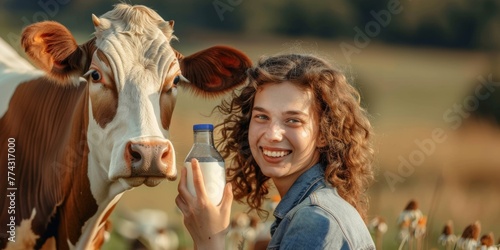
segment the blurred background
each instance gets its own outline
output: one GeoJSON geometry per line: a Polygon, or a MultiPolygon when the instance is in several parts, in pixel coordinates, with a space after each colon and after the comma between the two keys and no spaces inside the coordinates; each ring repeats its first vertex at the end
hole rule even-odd
{"type": "MultiPolygon", "coordinates": [[[[230,45],[244,51],[255,63],[260,56],[284,52],[314,53],[329,60],[345,72],[351,81],[362,92],[362,104],[370,114],[375,133],[374,142],[376,153],[375,165],[377,170],[376,181],[369,190],[371,201],[368,221],[380,215],[388,226],[387,232],[377,236],[382,249],[396,249],[400,247],[398,217],[411,200],[417,201],[419,210],[426,216],[426,235],[422,242],[424,249],[445,249],[437,243],[446,222],[453,221],[454,234],[461,235],[465,227],[477,221],[481,223],[481,235],[493,232],[496,244],[500,235],[500,74],[500,2],[496,0],[438,0],[338,0],[334,1],[302,0],[251,1],[239,0],[204,0],[164,1],[126,0],[131,4],[142,4],[154,9],[166,20],[175,20],[175,34],[180,40],[171,42],[174,48],[186,55],[216,44],[230,45]]],[[[91,38],[93,30],[90,14],[100,15],[110,10],[117,1],[99,0],[0,0],[0,36],[20,52],[19,39],[22,28],[30,23],[46,20],[56,20],[70,29],[81,44],[91,38]]],[[[142,209],[151,209],[164,214],[151,221],[161,221],[169,226],[165,229],[177,234],[177,243],[173,249],[191,249],[192,245],[182,225],[182,216],[176,209],[174,199],[177,194],[177,182],[165,182],[155,188],[139,187],[125,194],[113,214],[113,232],[105,249],[126,249],[131,237],[137,236],[140,229],[131,222],[142,209]]],[[[192,124],[197,123],[219,123],[219,117],[209,115],[212,109],[219,101],[193,97],[192,93],[180,91],[171,129],[171,139],[175,146],[179,169],[192,144],[192,124]]],[[[246,209],[244,205],[235,204],[233,216],[246,209]]]]}

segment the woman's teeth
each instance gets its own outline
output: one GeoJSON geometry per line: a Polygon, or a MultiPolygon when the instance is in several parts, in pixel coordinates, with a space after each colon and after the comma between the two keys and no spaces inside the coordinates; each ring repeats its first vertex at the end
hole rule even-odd
{"type": "Polygon", "coordinates": [[[263,154],[270,157],[282,157],[289,154],[289,151],[275,151],[263,150],[263,154]]]}

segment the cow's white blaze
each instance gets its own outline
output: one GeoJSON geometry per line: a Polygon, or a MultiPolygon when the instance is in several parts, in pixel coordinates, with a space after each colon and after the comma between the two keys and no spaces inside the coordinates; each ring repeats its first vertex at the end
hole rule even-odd
{"type": "MultiPolygon", "coordinates": [[[[88,143],[89,147],[89,176],[92,192],[99,205],[102,199],[109,197],[110,193],[98,194],[99,190],[108,190],[104,186],[115,185],[112,189],[114,195],[138,185],[145,181],[145,177],[128,179],[131,175],[131,170],[127,165],[124,157],[127,144],[132,140],[166,140],[168,132],[162,125],[161,117],[162,109],[174,107],[160,107],[160,97],[162,92],[173,87],[170,94],[173,99],[176,94],[175,86],[166,79],[175,79],[174,75],[180,75],[180,68],[174,52],[169,43],[170,38],[156,24],[136,30],[127,23],[113,19],[108,13],[93,21],[96,25],[96,47],[105,55],[108,62],[103,62],[95,52],[92,61],[90,71],[97,69],[101,75],[103,84],[114,84],[118,96],[116,111],[112,120],[104,126],[100,126],[93,113],[93,105],[97,105],[90,97],[89,106],[88,143]],[[140,32],[141,36],[135,36],[134,33],[140,32]]],[[[94,83],[89,79],[91,97],[103,89],[102,83],[94,83]]],[[[168,22],[162,21],[163,25],[168,22]]]]}

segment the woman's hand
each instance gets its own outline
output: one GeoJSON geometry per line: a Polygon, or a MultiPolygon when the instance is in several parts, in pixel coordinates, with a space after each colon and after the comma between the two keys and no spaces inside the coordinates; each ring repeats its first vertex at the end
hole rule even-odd
{"type": "Polygon", "coordinates": [[[212,203],[208,198],[206,193],[202,175],[198,161],[194,158],[191,162],[193,173],[193,178],[194,186],[196,191],[197,197],[191,195],[187,188],[187,173],[185,168],[182,169],[178,189],[179,194],[175,201],[178,207],[184,215],[184,223],[194,241],[195,248],[199,250],[204,249],[224,249],[225,236],[229,228],[231,207],[233,197],[231,184],[227,183],[224,190],[224,194],[221,203],[217,206],[212,203]]]}

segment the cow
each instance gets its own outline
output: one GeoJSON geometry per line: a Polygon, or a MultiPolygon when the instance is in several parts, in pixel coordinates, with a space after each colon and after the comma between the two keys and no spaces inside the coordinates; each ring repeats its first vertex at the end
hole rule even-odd
{"type": "Polygon", "coordinates": [[[0,77],[10,82],[0,84],[11,90],[7,108],[1,106],[0,133],[0,202],[1,248],[30,249],[97,249],[102,243],[108,217],[124,192],[140,185],[154,187],[164,180],[176,180],[175,152],[168,135],[178,87],[184,87],[201,96],[216,96],[230,91],[246,81],[245,71],[251,66],[251,61],[243,52],[227,46],[214,46],[185,57],[171,47],[170,42],[176,38],[173,33],[174,21],[166,21],[154,11],[143,5],[116,4],[113,9],[99,17],[92,15],[95,32],[93,38],[80,45],[66,27],[57,22],[47,21],[31,24],[22,31],[21,44],[28,57],[41,70],[31,69],[23,63],[11,63],[0,55],[0,77]]]}

